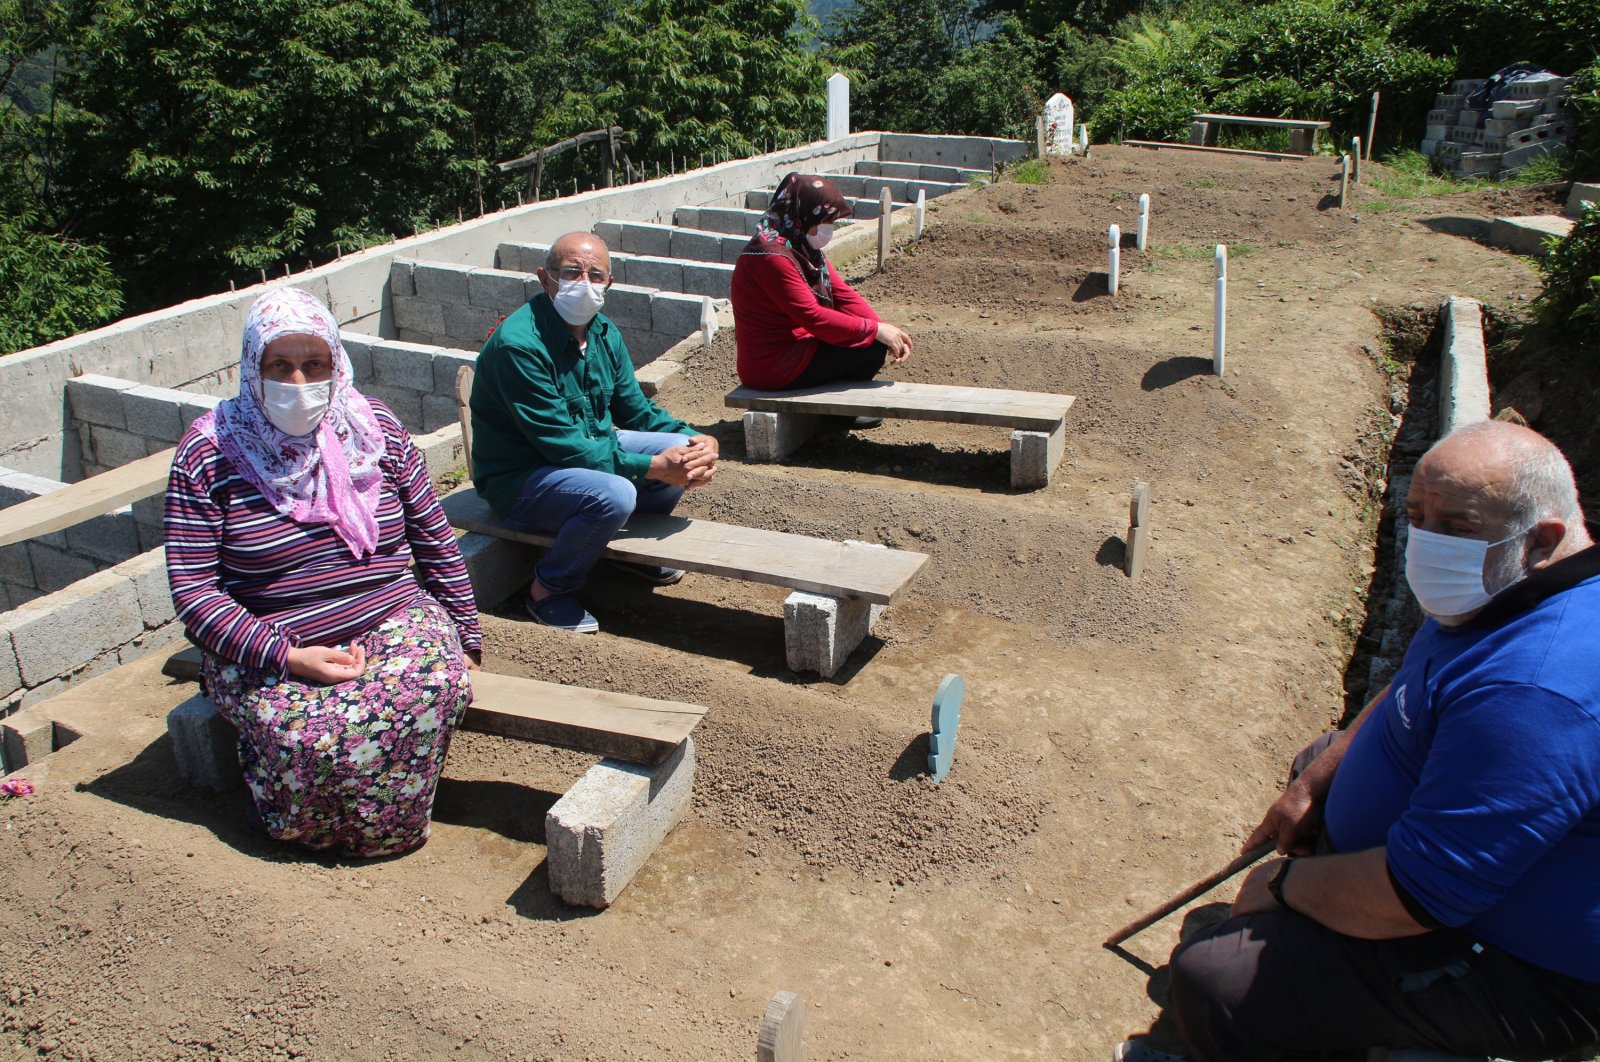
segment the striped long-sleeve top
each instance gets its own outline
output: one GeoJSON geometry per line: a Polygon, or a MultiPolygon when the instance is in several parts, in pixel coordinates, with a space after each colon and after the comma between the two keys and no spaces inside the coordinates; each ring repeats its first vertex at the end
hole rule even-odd
{"type": "Polygon", "coordinates": [[[456,624],[464,651],[482,647],[478,616],[466,567],[420,456],[404,428],[385,405],[368,398],[385,435],[377,548],[370,556],[355,558],[329,525],[301,524],[277,512],[258,489],[241,476],[213,441],[191,428],[178,445],[169,478],[164,515],[168,574],[177,615],[193,640],[219,657],[286,676],[289,648],[301,646],[339,646],[365,633],[427,591],[444,607],[456,624]]]}

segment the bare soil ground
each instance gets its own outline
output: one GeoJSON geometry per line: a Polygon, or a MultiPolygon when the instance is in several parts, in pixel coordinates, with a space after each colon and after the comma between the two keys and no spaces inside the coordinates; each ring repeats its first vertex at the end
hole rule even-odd
{"type": "Polygon", "coordinates": [[[1096,147],[1092,160],[1052,165],[1049,185],[1000,184],[935,201],[928,234],[859,288],[918,341],[901,378],[1075,393],[1061,477],[1042,492],[1010,491],[1003,430],[907,422],[815,439],[786,466],[745,464],[737,416],[720,401],[735,382],[728,334],[664,388],[663,404],[720,435],[727,461],[715,484],[685,499],[689,515],[927,551],[933,561],[840,677],[822,682],[784,669],[780,591],[701,576],[655,593],[602,575],[589,594],[605,630],[587,639],[530,627],[509,608],[485,618],[491,668],[706,705],[693,811],[610,911],[566,909],[548,895],[541,816],[590,761],[470,733],[452,749],[431,842],[412,856],[363,864],[318,860],[269,844],[245,830],[242,792],[215,799],[178,783],[162,717],[191,690],[164,682],[151,661],[105,675],[59,702],[59,715],[90,734],[32,772],[40,792],[0,808],[0,860],[9,882],[0,912],[0,1056],[21,1058],[748,1059],[765,1001],[782,987],[806,999],[811,1059],[1103,1059],[1119,1039],[1151,1029],[1166,1046],[1160,969],[1180,930],[1177,916],[1132,939],[1124,957],[1099,947],[1107,933],[1228,860],[1280,784],[1291,752],[1343,714],[1343,680],[1372,564],[1368,463],[1393,425],[1379,311],[1428,312],[1452,292],[1512,307],[1538,290],[1528,263],[1429,227],[1434,213],[1530,212],[1538,195],[1507,205],[1488,192],[1373,210],[1363,188],[1346,210],[1330,208],[1336,166],[1096,147]],[[931,695],[945,673],[963,674],[968,692],[953,772],[941,786],[924,775],[931,695]],[[1125,250],[1121,295],[1105,296],[1104,230],[1114,221],[1131,233],[1140,192],[1152,193],[1151,251],[1125,250]],[[1210,375],[1212,244],[1233,247],[1227,376],[1210,375]],[[1145,577],[1133,584],[1120,571],[1130,488],[1151,483],[1154,540],[1145,577]]]}

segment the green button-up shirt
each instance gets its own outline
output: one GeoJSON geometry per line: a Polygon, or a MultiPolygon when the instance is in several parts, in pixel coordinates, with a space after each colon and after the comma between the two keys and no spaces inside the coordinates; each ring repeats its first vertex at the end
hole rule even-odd
{"type": "Polygon", "coordinates": [[[542,293],[506,318],[488,339],[479,355],[469,404],[473,429],[472,457],[476,490],[500,516],[506,516],[532,471],[544,466],[596,469],[643,483],[650,465],[651,455],[620,450],[615,429],[692,434],[699,432],[659,408],[641,391],[619,328],[602,314],[595,317],[588,328],[583,352],[546,294],[542,293]]]}

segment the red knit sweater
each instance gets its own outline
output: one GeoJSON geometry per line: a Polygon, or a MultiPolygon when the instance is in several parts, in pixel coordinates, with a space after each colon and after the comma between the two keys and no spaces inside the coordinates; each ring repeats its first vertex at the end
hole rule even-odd
{"type": "Polygon", "coordinates": [[[879,319],[868,303],[827,263],[835,307],[822,306],[793,261],[786,255],[745,253],[736,260],[731,282],[731,298],[735,321],[738,377],[744,385],[761,390],[781,390],[790,386],[808,366],[821,342],[843,347],[866,346],[874,340],[879,319]]]}

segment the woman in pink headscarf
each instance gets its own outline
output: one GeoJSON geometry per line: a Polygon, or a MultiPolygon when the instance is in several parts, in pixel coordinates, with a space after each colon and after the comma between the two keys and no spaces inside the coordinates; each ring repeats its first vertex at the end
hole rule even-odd
{"type": "Polygon", "coordinates": [[[168,573],[178,617],[204,653],[203,687],[239,733],[238,754],[252,798],[252,821],[278,839],[365,857],[413,849],[427,839],[434,792],[454,728],[472,697],[466,671],[477,666],[482,636],[464,563],[414,444],[391,411],[355,390],[352,369],[330,311],[306,291],[284,287],[257,298],[245,322],[239,393],[193,423],[177,447],[166,496],[165,526],[168,573]]]}

